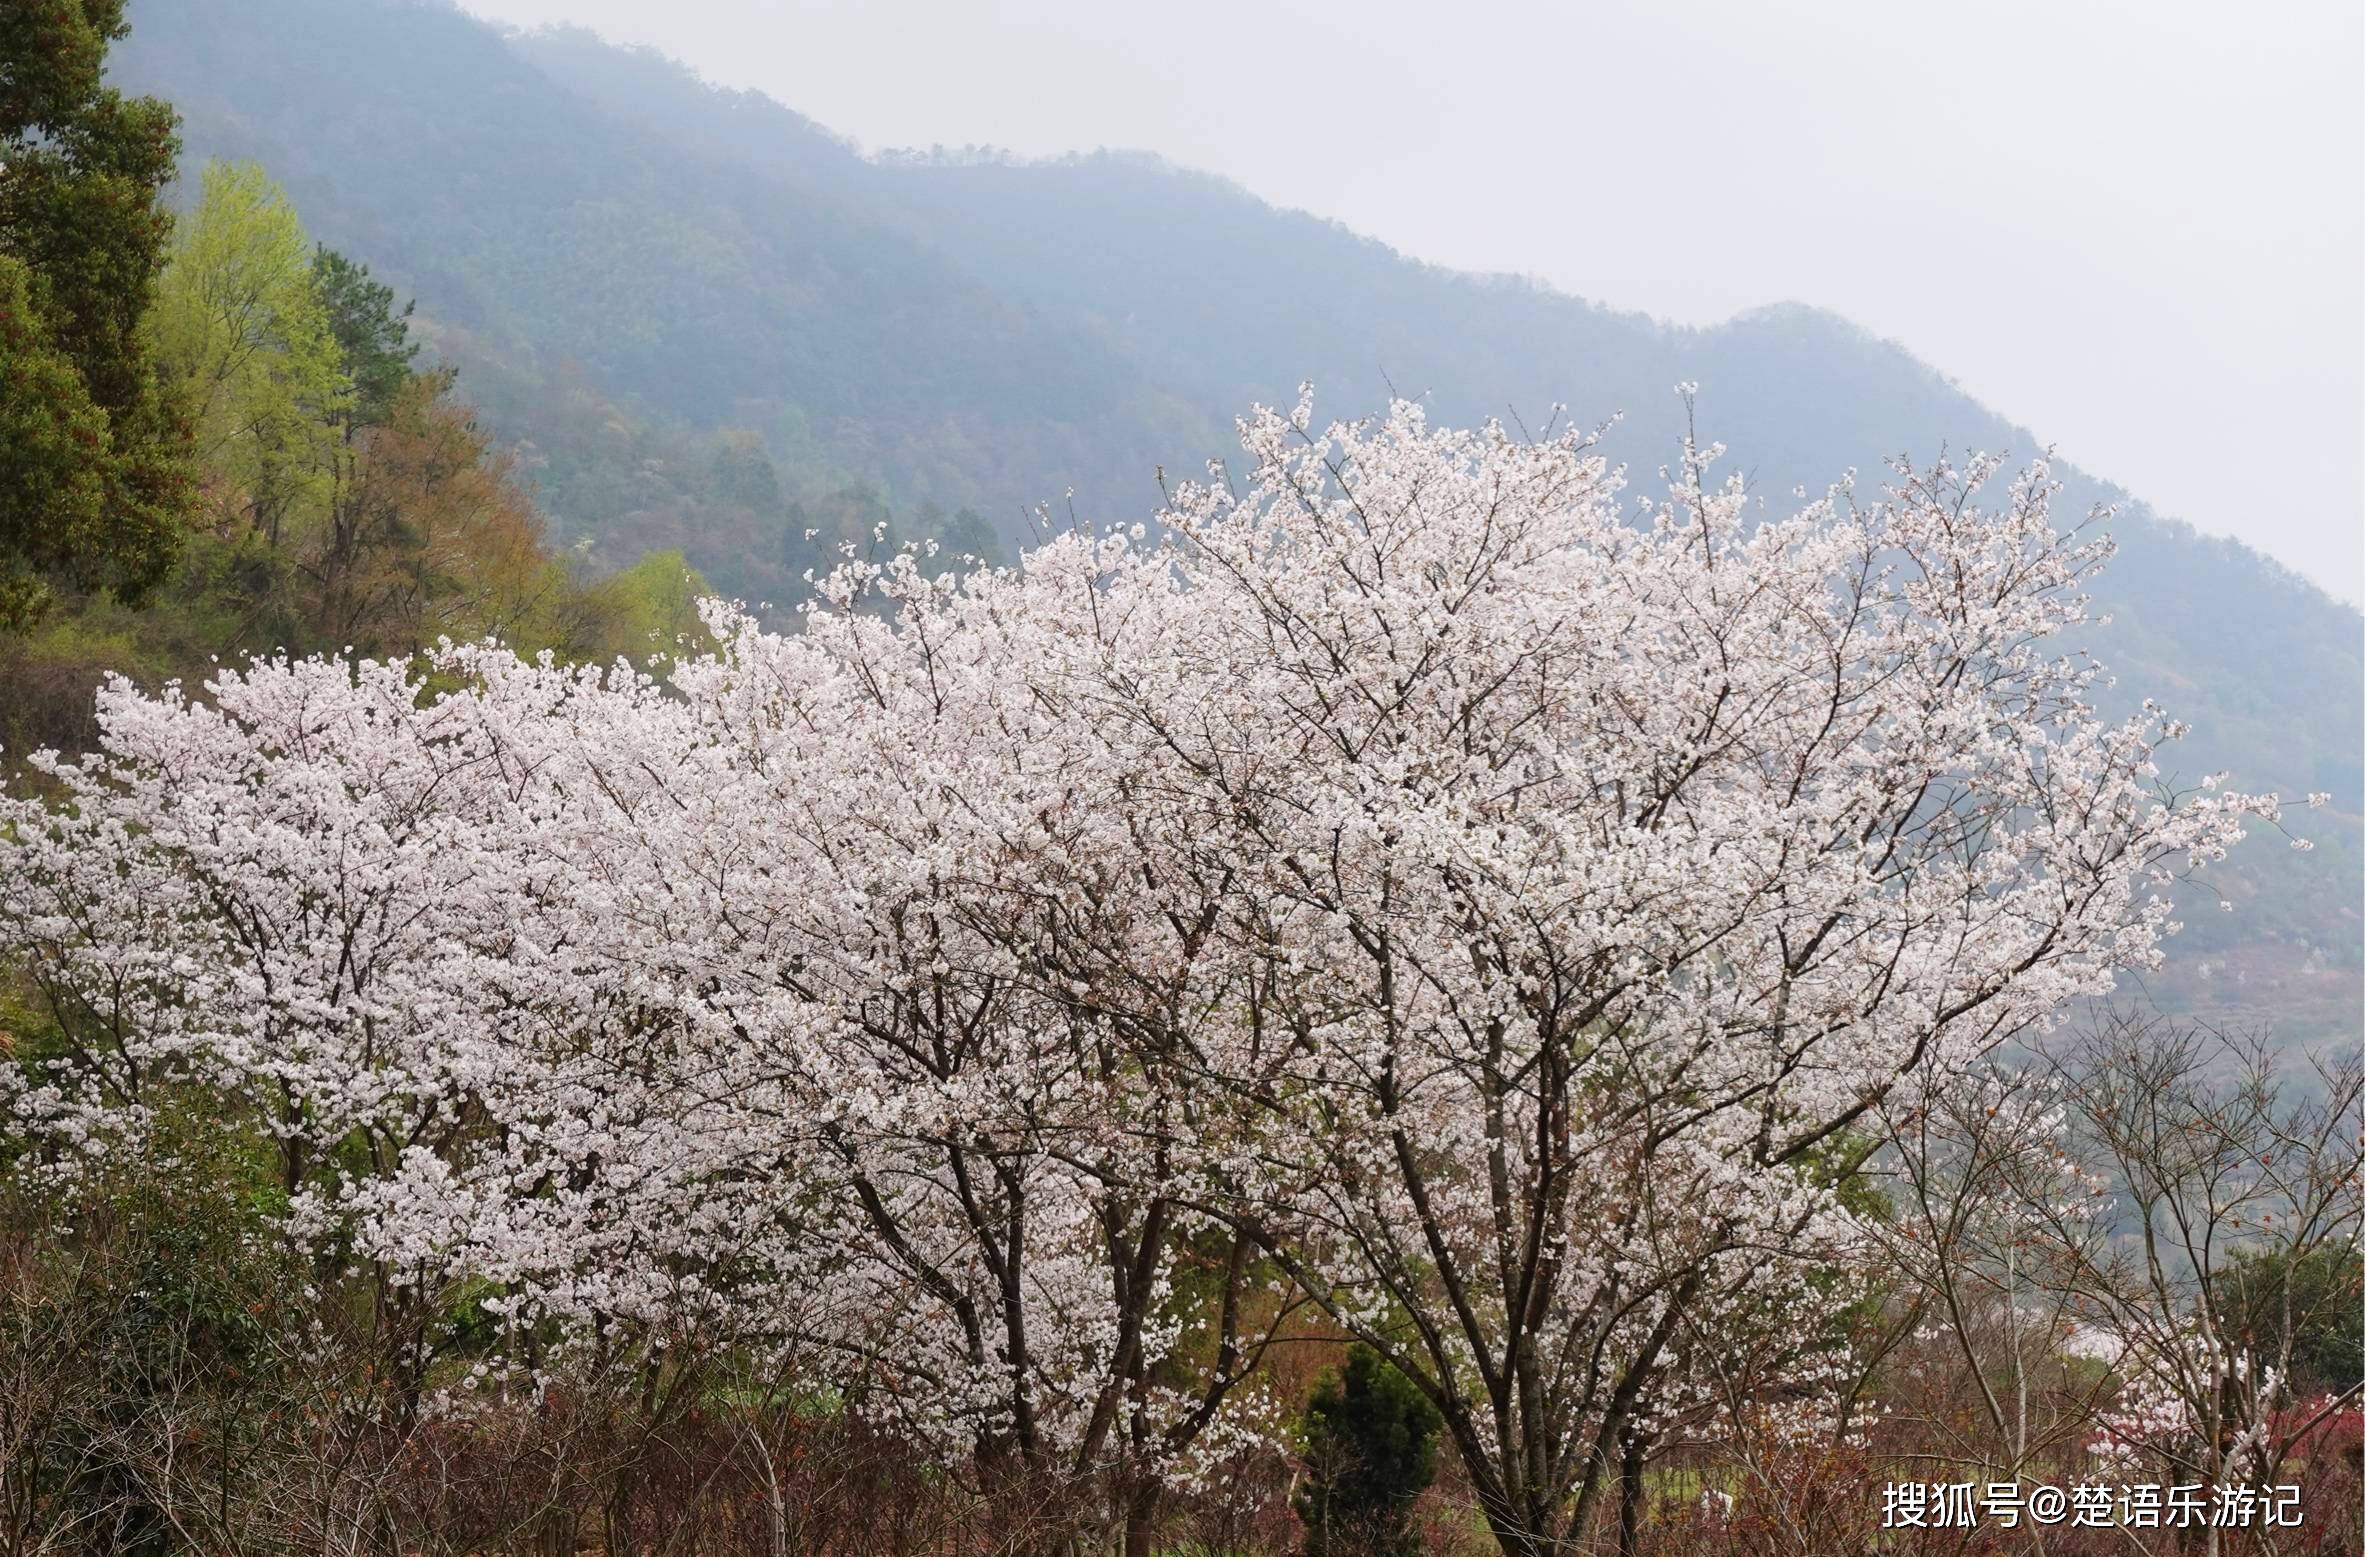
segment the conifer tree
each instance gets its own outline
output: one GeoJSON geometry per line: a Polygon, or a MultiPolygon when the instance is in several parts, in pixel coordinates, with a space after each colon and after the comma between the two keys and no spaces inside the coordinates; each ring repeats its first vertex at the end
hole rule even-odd
{"type": "Polygon", "coordinates": [[[126,32],[121,0],[0,0],[0,630],[19,630],[43,614],[57,589],[108,588],[127,600],[141,599],[173,566],[188,490],[188,431],[173,396],[160,390],[144,354],[142,325],[171,228],[157,195],[173,174],[177,145],[174,112],[154,98],[127,98],[101,84],[106,47],[126,32]]]}

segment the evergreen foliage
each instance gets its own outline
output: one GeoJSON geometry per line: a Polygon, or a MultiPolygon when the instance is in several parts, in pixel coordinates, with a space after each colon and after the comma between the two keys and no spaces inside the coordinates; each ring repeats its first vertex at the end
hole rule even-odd
{"type": "Polygon", "coordinates": [[[1307,1405],[1303,1432],[1308,1479],[1296,1502],[1307,1533],[1307,1557],[1398,1557],[1418,1551],[1409,1515],[1434,1476],[1439,1414],[1417,1387],[1365,1344],[1350,1345],[1343,1370],[1325,1377],[1307,1405]]]}
{"type": "Polygon", "coordinates": [[[59,590],[112,589],[129,602],[143,598],[168,575],[175,559],[186,492],[186,431],[177,405],[149,370],[141,328],[171,223],[157,196],[172,175],[178,147],[172,110],[153,98],[128,98],[101,83],[108,46],[126,33],[121,0],[0,0],[0,632],[20,631],[48,612],[59,590]]]}
{"type": "Polygon", "coordinates": [[[2354,1247],[2338,1248],[2316,1247],[2295,1258],[2281,1248],[2235,1255],[2226,1271],[2233,1298],[2227,1307],[2242,1319],[2241,1341],[2267,1352],[2278,1352],[2288,1334],[2294,1359],[2306,1375],[2305,1386],[2339,1391],[2365,1379],[2365,1260],[2354,1247]]]}

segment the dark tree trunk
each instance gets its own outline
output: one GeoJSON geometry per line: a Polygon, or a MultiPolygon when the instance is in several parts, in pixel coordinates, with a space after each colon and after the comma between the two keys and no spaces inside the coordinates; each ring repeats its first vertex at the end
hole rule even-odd
{"type": "Polygon", "coordinates": [[[1138,1490],[1129,1498],[1125,1518],[1123,1548],[1124,1557],[1154,1557],[1152,1544],[1155,1516],[1159,1499],[1159,1490],[1153,1483],[1138,1490]]]}
{"type": "Polygon", "coordinates": [[[1638,1436],[1625,1439],[1620,1471],[1620,1497],[1617,1557],[1639,1557],[1640,1549],[1639,1527],[1643,1501],[1646,1446],[1638,1436]]]}

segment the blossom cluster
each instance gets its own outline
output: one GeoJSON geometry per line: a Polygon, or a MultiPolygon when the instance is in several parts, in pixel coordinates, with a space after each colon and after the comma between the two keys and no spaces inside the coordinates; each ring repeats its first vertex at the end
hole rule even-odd
{"type": "Polygon", "coordinates": [[[1247,468],[1179,488],[1157,528],[1062,534],[1013,569],[931,574],[924,555],[839,567],[787,634],[715,603],[706,646],[652,671],[572,667],[454,644],[411,664],[275,659],[221,672],[199,695],[106,688],[97,754],[37,762],[56,794],[0,800],[0,933],[48,1000],[60,1041],[11,1067],[4,1098],[30,1175],[133,1149],[156,1109],[198,1095],[249,1123],[277,1156],[295,1238],[429,1307],[466,1285],[503,1321],[609,1337],[690,1327],[786,1358],[843,1397],[953,1451],[1178,1478],[1258,1424],[1255,1358],[1305,1302],[1380,1349],[1438,1405],[1491,1519],[1544,1530],[1619,1436],[1816,1371],[1841,1301],[1815,1273],[1858,1245],[1831,1169],[1857,1122],[2158,960],[2179,873],[2221,857],[2271,797],[2163,791],[2155,754],[2177,729],[2159,709],[2105,721],[2084,698],[2097,672],[2062,646],[2106,544],[2053,528],[2042,467],[1997,488],[1998,461],[1900,473],[1877,502],[1844,486],[1786,519],[1763,516],[1695,450],[1640,521],[1587,439],[1431,430],[1411,404],[1375,424],[1316,425],[1306,402],[1242,422],[1247,468]]]}

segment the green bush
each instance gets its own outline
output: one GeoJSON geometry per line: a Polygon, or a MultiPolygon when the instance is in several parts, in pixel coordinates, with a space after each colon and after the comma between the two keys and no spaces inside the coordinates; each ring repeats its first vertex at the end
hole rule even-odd
{"type": "Polygon", "coordinates": [[[1407,1557],[1418,1549],[1409,1524],[1414,1504],[1433,1478],[1435,1441],[1441,1420],[1434,1406],[1412,1381],[1363,1344],[1350,1347],[1344,1371],[1325,1378],[1308,1404],[1303,1432],[1308,1480],[1295,1505],[1307,1531],[1307,1557],[1407,1557]]]}

